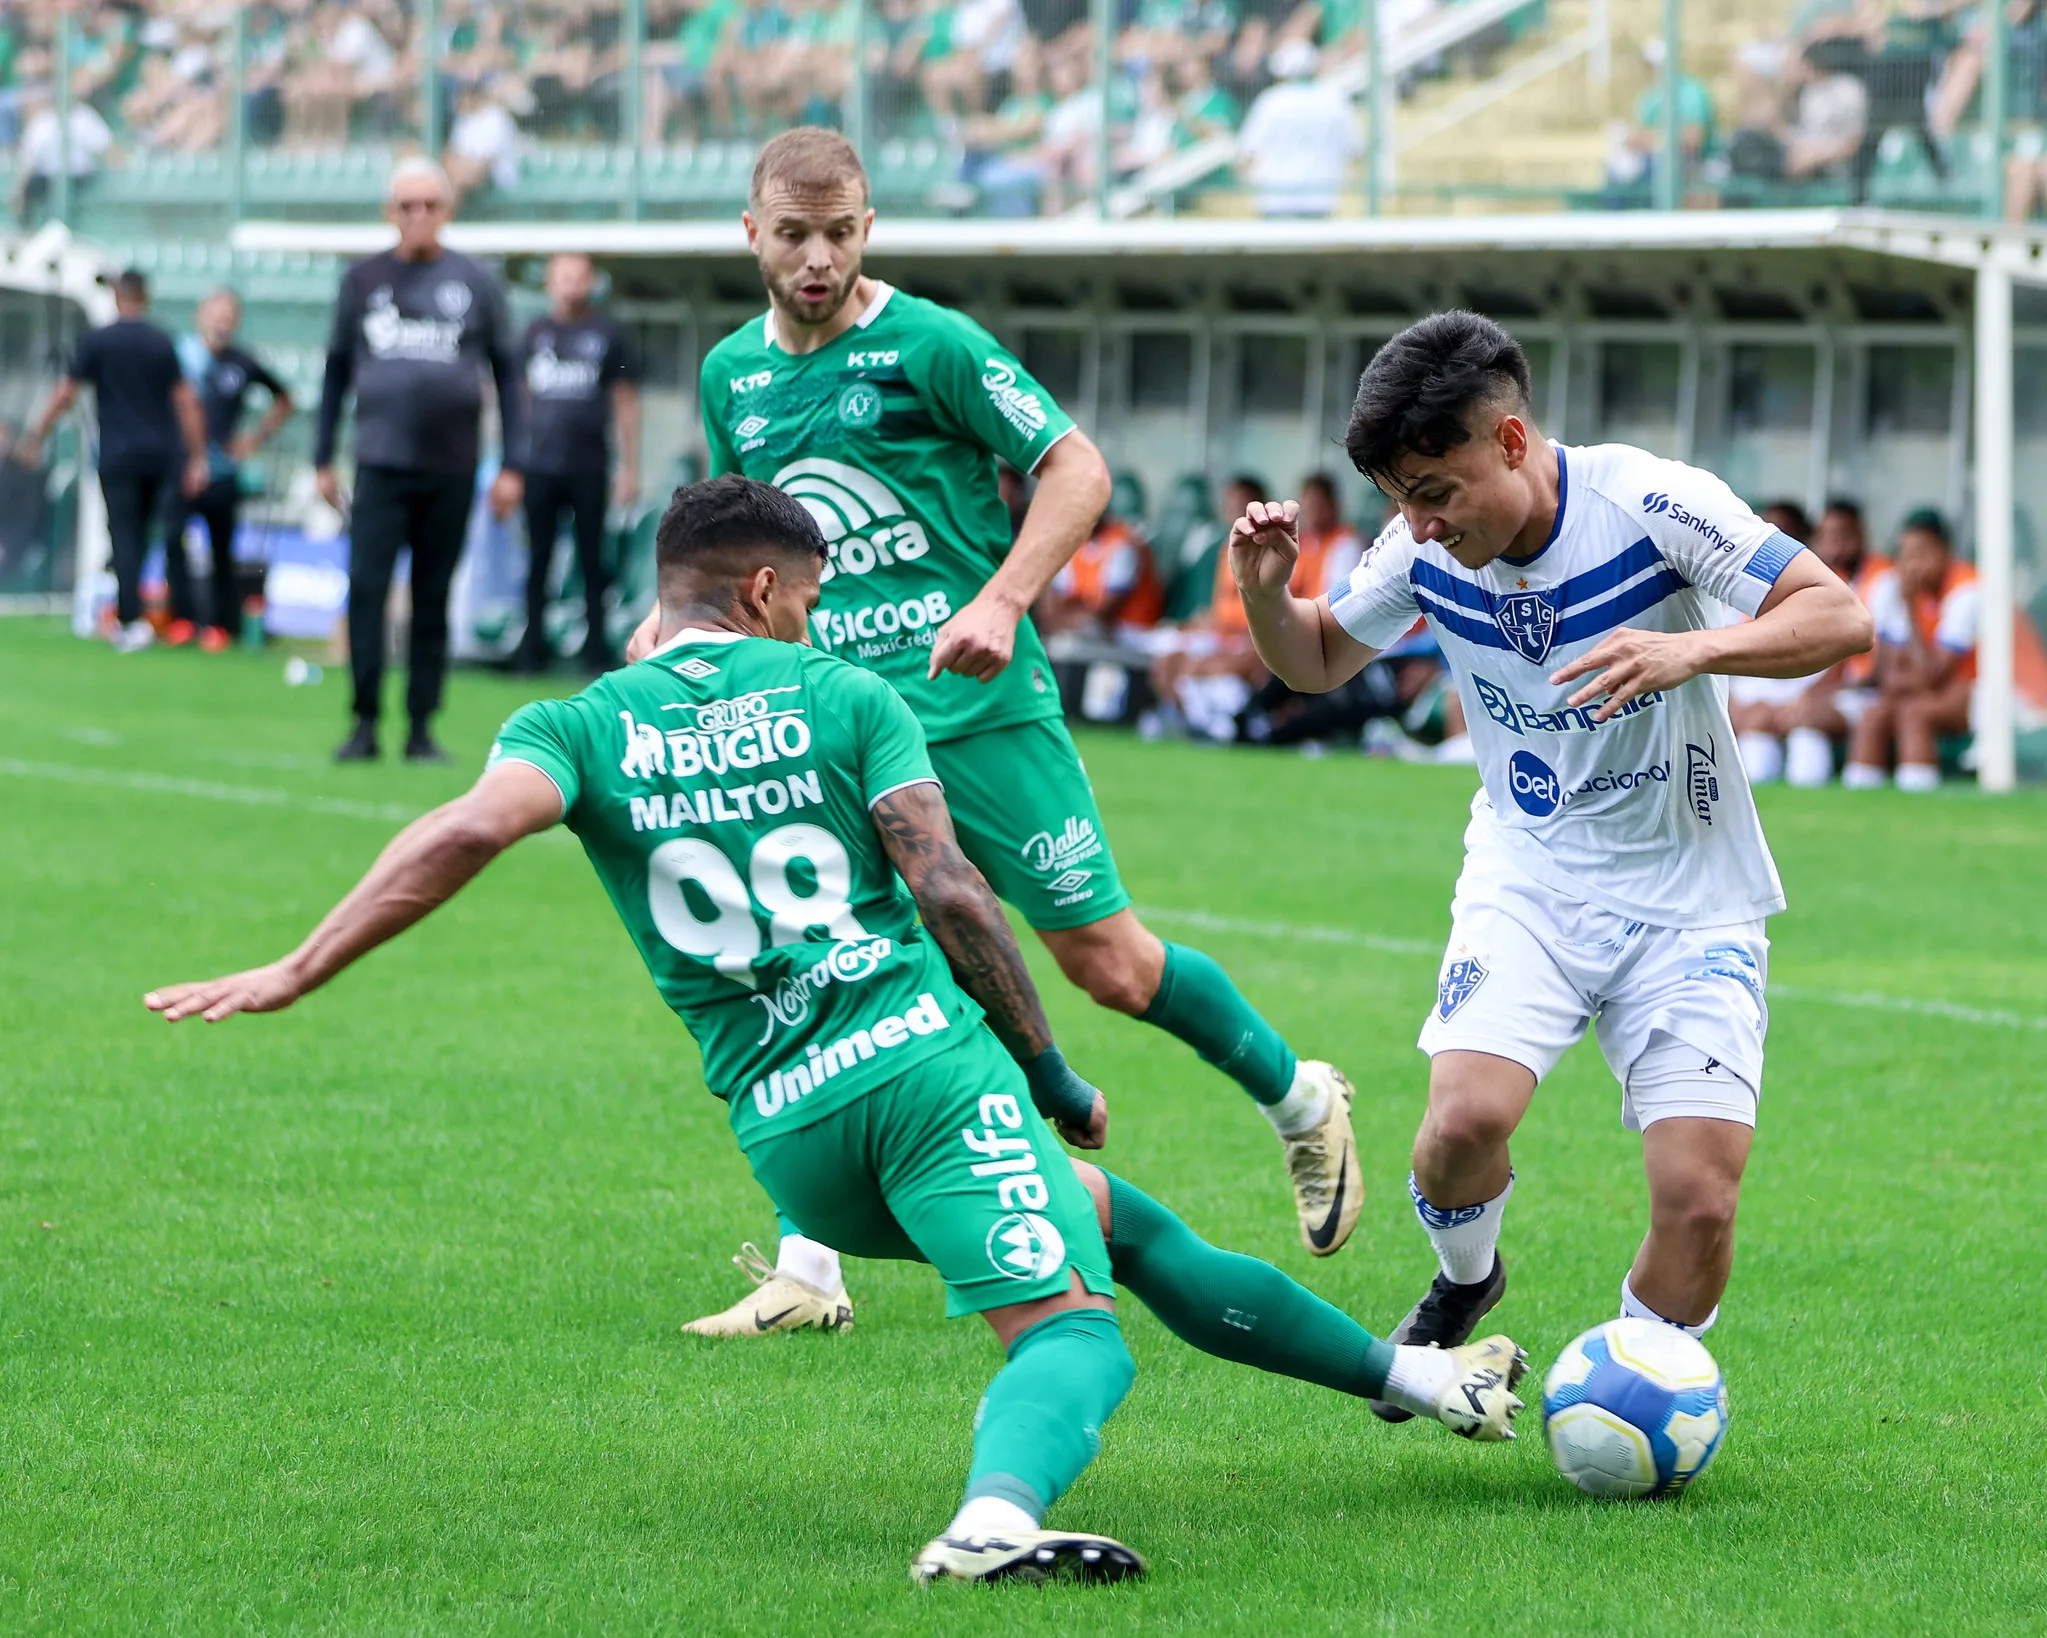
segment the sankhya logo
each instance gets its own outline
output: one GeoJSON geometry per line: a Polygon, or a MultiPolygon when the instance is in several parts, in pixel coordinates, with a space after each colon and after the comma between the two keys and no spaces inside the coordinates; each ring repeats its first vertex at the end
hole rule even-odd
{"type": "Polygon", "coordinates": [[[1666,493],[1650,492],[1643,497],[1642,505],[1645,512],[1651,515],[1658,515],[1667,513],[1670,507],[1670,498],[1666,493]]]}
{"type": "Polygon", "coordinates": [[[778,1027],[795,1028],[809,1019],[813,995],[832,984],[857,983],[873,975],[894,949],[890,938],[878,937],[839,940],[818,962],[780,980],[772,992],[752,994],[748,999],[762,1006],[765,1014],[759,1045],[767,1045],[778,1027]]]}
{"type": "Polygon", "coordinates": [[[841,572],[857,576],[898,562],[915,560],[929,552],[930,542],[921,524],[907,518],[905,506],[886,485],[860,469],[838,461],[813,457],[790,463],[775,474],[771,482],[803,502],[826,540],[831,560],[819,578],[827,584],[841,572]]]}

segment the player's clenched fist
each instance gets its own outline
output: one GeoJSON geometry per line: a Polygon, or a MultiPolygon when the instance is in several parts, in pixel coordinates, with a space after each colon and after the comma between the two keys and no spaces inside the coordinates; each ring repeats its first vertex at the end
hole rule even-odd
{"type": "Polygon", "coordinates": [[[1286,589],[1299,554],[1298,524],[1299,506],[1295,500],[1280,502],[1253,502],[1231,528],[1230,547],[1232,575],[1247,602],[1277,596],[1286,589]]]}

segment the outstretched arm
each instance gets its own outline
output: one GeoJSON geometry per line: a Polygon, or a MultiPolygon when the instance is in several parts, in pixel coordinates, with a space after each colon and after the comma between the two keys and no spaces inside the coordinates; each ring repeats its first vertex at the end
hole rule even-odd
{"type": "Polygon", "coordinates": [[[1621,628],[1551,676],[1558,685],[1586,676],[1592,679],[1569,698],[1574,708],[1606,696],[1593,721],[1605,721],[1631,699],[1680,685],[1703,673],[1792,679],[1815,674],[1852,655],[1868,651],[1874,636],[1872,618],[1853,591],[1808,549],[1801,549],[1784,568],[1751,622],[1707,630],[1660,633],[1621,628]]]}
{"type": "Polygon", "coordinates": [[[1358,641],[1335,620],[1324,598],[1309,600],[1293,596],[1289,584],[1299,554],[1297,501],[1254,502],[1232,526],[1229,543],[1231,569],[1238,586],[1255,647],[1263,663],[1283,682],[1300,693],[1325,693],[1349,681],[1380,652],[1358,641]]]}
{"type": "Polygon", "coordinates": [[[893,864],[911,890],[924,921],[944,951],[962,987],[985,1009],[991,1026],[1029,1078],[1034,1104],[1056,1125],[1062,1137],[1079,1148],[1100,1148],[1106,1137],[1107,1109],[1101,1094],[1068,1069],[1054,1041],[1041,1002],[1003,910],[982,875],[962,853],[941,790],[936,781],[905,786],[884,796],[872,809],[874,821],[893,864]]]}
{"type": "Polygon", "coordinates": [[[294,952],[265,966],[212,980],[174,984],[145,995],[145,1006],[174,1022],[196,1015],[214,1023],[240,1012],[267,1012],[286,1008],[374,948],[406,930],[459,891],[497,855],[522,837],[550,827],[561,819],[561,795],[548,777],[527,763],[508,762],[486,772],[471,791],[412,822],[388,844],[364,878],[337,904],[294,952]]]}

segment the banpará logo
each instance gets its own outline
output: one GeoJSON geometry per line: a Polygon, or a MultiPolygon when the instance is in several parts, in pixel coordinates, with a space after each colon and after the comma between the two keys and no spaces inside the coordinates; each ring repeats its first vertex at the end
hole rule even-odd
{"type": "Polygon", "coordinates": [[[815,611],[810,618],[822,646],[835,649],[854,641],[870,641],[902,633],[915,633],[941,624],[953,614],[947,593],[935,590],[919,598],[906,599],[898,603],[871,604],[852,609],[815,611]]]}
{"type": "Polygon", "coordinates": [[[1713,805],[1720,799],[1721,789],[1717,774],[1716,745],[1710,740],[1704,748],[1696,743],[1687,743],[1687,795],[1692,810],[1702,823],[1711,828],[1713,821],[1713,805]]]}
{"type": "Polygon", "coordinates": [[[856,369],[889,367],[898,364],[900,355],[898,350],[851,351],[847,358],[847,367],[856,369]]]}
{"type": "Polygon", "coordinates": [[[1662,692],[1655,690],[1627,701],[1606,723],[1595,720],[1596,705],[1581,707],[1561,706],[1553,710],[1542,710],[1512,697],[1502,686],[1474,672],[1472,683],[1487,717],[1517,736],[1533,732],[1546,733],[1597,732],[1664,701],[1662,692]]]}
{"type": "Polygon", "coordinates": [[[1038,396],[1019,388],[1014,369],[1001,359],[986,359],[981,383],[996,408],[1013,427],[1027,438],[1033,438],[1048,425],[1048,415],[1038,396]]]}
{"type": "MultiPolygon", "coordinates": [[[[933,994],[925,992],[903,1014],[886,1016],[821,1047],[816,1042],[807,1046],[805,1060],[755,1080],[748,1092],[763,1119],[770,1119],[805,1096],[823,1087],[830,1079],[882,1053],[894,1051],[910,1041],[949,1029],[952,1023],[933,994]]],[[[1026,1163],[1035,1172],[1034,1157],[1026,1163]]]]}
{"type": "Polygon", "coordinates": [[[1078,815],[1068,816],[1059,832],[1041,831],[1032,836],[1020,849],[1020,855],[1031,870],[1052,877],[1102,852],[1103,844],[1093,821],[1078,815]]]}
{"type": "Polygon", "coordinates": [[[740,394],[767,386],[772,382],[774,372],[770,370],[732,377],[729,384],[729,391],[734,394],[740,394]]]}
{"type": "Polygon", "coordinates": [[[864,381],[850,384],[839,393],[836,410],[840,424],[850,429],[863,430],[877,425],[882,417],[884,405],[881,393],[873,384],[864,381]]]}
{"type": "Polygon", "coordinates": [[[1643,497],[1642,504],[1645,514],[1658,515],[1668,512],[1670,505],[1670,498],[1667,494],[1659,492],[1650,492],[1643,497]]]}
{"type": "Polygon", "coordinates": [[[757,1045],[767,1045],[778,1027],[793,1028],[808,1020],[813,996],[831,984],[859,983],[878,971],[895,947],[888,937],[875,936],[840,940],[818,961],[779,980],[772,992],[752,994],[749,999],[764,1008],[763,1030],[757,1045]]]}

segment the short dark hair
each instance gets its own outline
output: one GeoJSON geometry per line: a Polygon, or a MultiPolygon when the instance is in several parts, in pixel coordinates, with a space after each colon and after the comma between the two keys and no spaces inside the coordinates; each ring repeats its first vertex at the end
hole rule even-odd
{"type": "Polygon", "coordinates": [[[147,279],[141,271],[132,267],[123,270],[112,279],[111,284],[117,299],[131,303],[146,303],[149,298],[147,279]]]}
{"type": "Polygon", "coordinates": [[[1243,488],[1251,490],[1256,498],[1262,500],[1266,498],[1269,492],[1263,477],[1246,472],[1240,472],[1226,480],[1225,488],[1243,488]]]}
{"type": "Polygon", "coordinates": [[[1472,438],[1468,415],[1478,405],[1504,400],[1526,415],[1532,385],[1527,359],[1519,343],[1495,321],[1475,312],[1455,310],[1429,316],[1390,339],[1378,350],[1362,374],[1345,436],[1345,447],[1356,469],[1379,485],[1405,454],[1437,458],[1472,438]]]}
{"type": "Polygon", "coordinates": [[[1310,489],[1320,490],[1334,502],[1340,500],[1340,494],[1333,476],[1327,472],[1318,470],[1309,474],[1301,480],[1300,488],[1304,492],[1310,489]]]}
{"type": "Polygon", "coordinates": [[[749,204],[757,207],[770,183],[778,183],[799,194],[823,194],[857,181],[864,203],[870,196],[869,179],[857,148],[840,132],[821,126],[800,126],[784,131],[768,141],[758,153],[750,181],[749,204]]]}
{"type": "Polygon", "coordinates": [[[775,486],[734,473],[676,488],[658,524],[654,543],[658,572],[685,570],[709,579],[739,578],[776,555],[803,557],[820,566],[828,557],[828,547],[812,514],[802,502],[775,486]]]}
{"type": "Polygon", "coordinates": [[[1842,514],[1851,518],[1858,527],[1862,527],[1864,520],[1863,510],[1860,504],[1852,499],[1842,496],[1834,496],[1827,499],[1823,508],[1823,514],[1842,514]]]}
{"type": "Polygon", "coordinates": [[[1801,545],[1808,544],[1812,532],[1812,521],[1800,502],[1789,499],[1778,499],[1763,504],[1758,510],[1760,514],[1779,513],[1786,519],[1787,525],[1783,531],[1801,545]]]}
{"type": "Polygon", "coordinates": [[[1908,531],[1920,531],[1933,534],[1945,545],[1951,545],[1951,537],[1947,523],[1941,511],[1934,507],[1922,506],[1907,513],[1899,527],[1900,535],[1908,531]]]}

